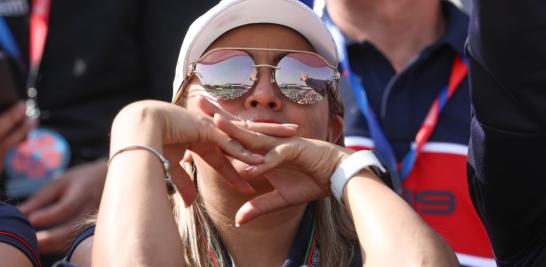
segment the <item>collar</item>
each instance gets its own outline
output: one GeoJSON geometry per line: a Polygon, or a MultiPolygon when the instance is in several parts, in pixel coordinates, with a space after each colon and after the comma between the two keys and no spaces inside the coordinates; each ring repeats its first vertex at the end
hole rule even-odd
{"type": "Polygon", "coordinates": [[[442,1],[442,11],[444,15],[446,23],[445,28],[445,32],[440,38],[434,45],[439,46],[446,44],[456,51],[461,57],[464,57],[465,53],[464,45],[466,40],[467,35],[467,31],[469,23],[469,17],[462,10],[457,7],[452,3],[448,1],[442,1]]]}
{"type": "MultiPolygon", "coordinates": [[[[462,57],[464,57],[465,53],[464,45],[466,40],[469,21],[469,17],[464,12],[449,1],[443,0],[442,3],[442,10],[446,22],[444,34],[434,43],[430,47],[439,47],[443,45],[447,45],[457,52],[462,57]]],[[[332,21],[329,15],[323,0],[315,0],[314,11],[324,20],[332,21]]],[[[342,33],[345,40],[345,44],[348,46],[352,44],[358,44],[359,42],[350,38],[342,33]]],[[[370,44],[373,46],[370,42],[364,40],[363,44],[370,44]]]]}

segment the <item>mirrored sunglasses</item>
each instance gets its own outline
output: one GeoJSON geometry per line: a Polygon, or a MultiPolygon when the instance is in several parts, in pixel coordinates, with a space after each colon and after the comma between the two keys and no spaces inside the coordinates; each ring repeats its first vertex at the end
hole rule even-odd
{"type": "Polygon", "coordinates": [[[194,75],[198,78],[205,91],[215,98],[223,100],[233,100],[239,98],[251,89],[258,80],[258,68],[267,67],[272,69],[272,83],[276,83],[282,94],[292,101],[299,104],[314,104],[324,99],[328,90],[337,90],[339,78],[339,73],[335,67],[329,64],[326,60],[316,53],[305,51],[257,48],[218,48],[207,52],[200,58],[189,66],[187,81],[194,75]],[[283,53],[277,65],[257,64],[246,51],[278,51],[283,53]]]}

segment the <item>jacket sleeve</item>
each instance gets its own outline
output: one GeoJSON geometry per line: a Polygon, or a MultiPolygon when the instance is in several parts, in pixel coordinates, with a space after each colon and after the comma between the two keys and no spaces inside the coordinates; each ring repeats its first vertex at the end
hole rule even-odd
{"type": "Polygon", "coordinates": [[[467,50],[470,73],[472,111],[471,133],[468,174],[470,191],[475,206],[486,228],[499,264],[505,263],[511,265],[530,264],[542,258],[546,264],[545,250],[546,232],[546,156],[546,69],[546,2],[539,0],[475,0],[469,30],[467,50]]]}

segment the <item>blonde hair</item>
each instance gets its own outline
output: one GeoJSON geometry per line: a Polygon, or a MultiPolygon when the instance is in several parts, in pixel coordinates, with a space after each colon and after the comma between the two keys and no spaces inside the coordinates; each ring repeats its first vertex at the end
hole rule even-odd
{"type": "MultiPolygon", "coordinates": [[[[359,247],[354,226],[345,209],[336,199],[329,197],[318,200],[315,206],[315,217],[318,236],[318,243],[320,247],[320,266],[326,267],[333,266],[349,266],[359,247]]],[[[190,207],[186,208],[180,195],[176,192],[171,199],[173,204],[173,212],[184,247],[184,258],[187,265],[192,266],[208,266],[212,261],[209,251],[209,244],[217,248],[220,247],[218,238],[214,235],[213,224],[207,214],[200,195],[190,207]]],[[[329,116],[332,120],[337,116],[343,116],[343,103],[337,89],[337,84],[332,84],[328,89],[329,116]]],[[[173,101],[178,104],[185,105],[187,86],[182,86],[173,101]]],[[[188,170],[197,186],[195,165],[192,170],[188,170]]],[[[344,147],[342,133],[339,139],[332,142],[344,147]]],[[[223,261],[230,259],[219,259],[223,261]]]]}

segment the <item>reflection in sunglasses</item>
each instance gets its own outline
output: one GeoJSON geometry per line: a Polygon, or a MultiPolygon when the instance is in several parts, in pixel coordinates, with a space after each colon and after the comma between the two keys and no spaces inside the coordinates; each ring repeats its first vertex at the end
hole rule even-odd
{"type": "Polygon", "coordinates": [[[325,97],[327,90],[337,90],[334,82],[340,78],[336,68],[327,63],[323,58],[313,52],[285,50],[244,48],[247,50],[259,50],[289,52],[281,58],[276,66],[263,64],[257,65],[249,54],[242,49],[228,48],[221,48],[207,52],[201,59],[191,65],[193,68],[191,74],[196,74],[204,88],[211,96],[223,100],[231,100],[239,98],[252,88],[255,82],[259,80],[256,68],[267,67],[272,69],[272,81],[276,83],[282,94],[292,101],[299,104],[313,104],[319,102],[325,97]]]}

